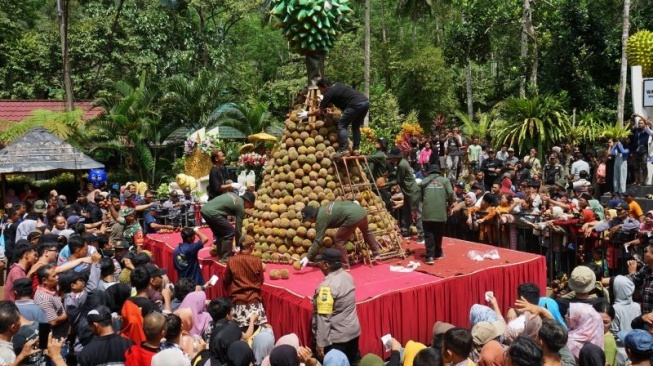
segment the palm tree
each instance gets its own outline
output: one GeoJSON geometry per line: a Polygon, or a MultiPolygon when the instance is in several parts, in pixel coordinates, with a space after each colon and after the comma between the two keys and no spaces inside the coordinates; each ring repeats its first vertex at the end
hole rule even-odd
{"type": "Polygon", "coordinates": [[[490,128],[493,122],[497,119],[497,115],[496,111],[492,111],[485,113],[477,113],[476,116],[477,122],[469,118],[467,114],[456,110],[455,114],[460,120],[462,124],[461,128],[465,135],[477,137],[482,141],[487,141],[490,136],[490,128]]]}
{"type": "Polygon", "coordinates": [[[490,132],[494,140],[498,143],[518,147],[521,152],[534,147],[538,148],[540,155],[554,143],[567,139],[570,126],[569,118],[563,107],[562,101],[558,98],[547,95],[545,96],[537,96],[529,99],[525,98],[511,97],[497,104],[495,108],[499,115],[499,119],[492,123],[490,132]]]}
{"type": "Polygon", "coordinates": [[[267,128],[277,124],[271,119],[271,115],[268,109],[268,104],[259,101],[246,104],[227,103],[222,105],[215,110],[211,114],[208,119],[208,126],[222,125],[236,128],[244,134],[249,135],[263,131],[267,128]]]}
{"type": "Polygon", "coordinates": [[[196,130],[204,127],[208,127],[209,117],[214,110],[221,105],[231,100],[238,93],[226,84],[224,79],[209,71],[202,71],[193,79],[189,79],[182,75],[176,75],[170,78],[166,83],[168,92],[162,97],[163,109],[163,114],[173,119],[180,126],[184,126],[191,130],[196,130]]]}
{"type": "Polygon", "coordinates": [[[152,186],[155,181],[155,174],[157,170],[157,165],[165,161],[165,155],[171,149],[164,149],[164,143],[167,138],[177,127],[175,123],[161,118],[158,104],[160,100],[161,94],[157,89],[146,86],[146,78],[143,72],[138,86],[134,87],[125,82],[120,81],[116,83],[117,95],[107,98],[100,98],[93,103],[97,106],[103,108],[107,112],[91,122],[95,139],[92,150],[108,150],[114,152],[126,160],[125,170],[133,177],[148,182],[152,186]]]}
{"type": "Polygon", "coordinates": [[[79,145],[77,138],[83,134],[84,126],[84,122],[82,118],[84,111],[79,108],[69,112],[65,111],[35,110],[30,116],[26,117],[18,123],[8,122],[0,122],[0,126],[9,127],[0,134],[0,141],[9,142],[21,136],[26,132],[35,127],[43,127],[57,137],[61,139],[69,142],[78,147],[79,145]]]}

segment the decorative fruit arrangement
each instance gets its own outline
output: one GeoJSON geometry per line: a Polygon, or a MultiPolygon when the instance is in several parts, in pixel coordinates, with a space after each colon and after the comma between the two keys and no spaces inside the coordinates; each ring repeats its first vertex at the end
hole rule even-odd
{"type": "Polygon", "coordinates": [[[280,271],[275,269],[276,270],[271,270],[269,275],[272,280],[276,280],[280,278],[280,271]]]}
{"type": "Polygon", "coordinates": [[[629,37],[626,48],[628,63],[631,65],[641,65],[643,77],[653,77],[653,32],[645,30],[641,30],[629,37]]]}
{"type": "Polygon", "coordinates": [[[293,49],[299,52],[327,52],[334,46],[337,36],[344,31],[344,28],[351,25],[350,15],[353,10],[347,6],[349,0],[271,0],[271,14],[277,17],[280,21],[274,25],[283,29],[283,33],[293,49]]]}
{"type": "MultiPolygon", "coordinates": [[[[243,220],[243,227],[247,234],[253,236],[256,242],[253,254],[266,262],[291,264],[298,269],[300,259],[305,256],[316,235],[315,225],[301,220],[301,210],[308,205],[318,207],[334,200],[357,200],[362,206],[377,205],[383,207],[382,200],[373,191],[367,190],[354,194],[346,185],[344,193],[341,187],[340,180],[347,185],[348,179],[341,161],[339,180],[334,162],[331,157],[339,146],[336,128],[336,116],[340,113],[328,114],[323,119],[306,123],[302,122],[296,117],[297,111],[292,111],[286,121],[281,142],[272,153],[272,157],[266,166],[263,181],[257,193],[257,199],[250,217],[243,220]]],[[[394,228],[395,222],[390,215],[382,215],[378,213],[367,215],[371,231],[388,228],[394,228]]],[[[351,183],[365,183],[368,178],[356,161],[348,161],[348,166],[351,177],[351,183]]],[[[328,229],[323,244],[326,248],[332,245],[336,229],[328,229]]],[[[350,253],[354,251],[354,245],[351,241],[346,244],[346,248],[350,253]]]]}

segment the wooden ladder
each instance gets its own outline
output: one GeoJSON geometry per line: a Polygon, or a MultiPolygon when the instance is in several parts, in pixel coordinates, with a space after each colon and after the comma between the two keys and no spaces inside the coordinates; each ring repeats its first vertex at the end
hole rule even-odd
{"type": "MultiPolygon", "coordinates": [[[[366,173],[370,168],[366,157],[362,155],[334,159],[335,170],[340,186],[338,195],[344,200],[354,201],[358,198],[366,202],[359,202],[367,211],[368,216],[380,216],[381,220],[389,222],[382,230],[377,223],[377,229],[372,231],[379,243],[382,252],[380,256],[381,260],[396,258],[406,259],[405,251],[402,246],[402,239],[395,228],[394,219],[386,209],[379,190],[375,183],[368,180],[366,173]]],[[[356,251],[362,258],[364,263],[371,265],[374,261],[370,250],[364,240],[361,231],[357,230],[355,243],[356,251]]]]}

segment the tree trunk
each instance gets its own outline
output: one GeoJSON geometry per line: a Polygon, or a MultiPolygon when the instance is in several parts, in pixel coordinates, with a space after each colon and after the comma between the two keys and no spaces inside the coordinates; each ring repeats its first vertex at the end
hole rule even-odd
{"type": "Polygon", "coordinates": [[[60,38],[62,54],[63,76],[65,96],[66,100],[66,111],[70,112],[74,110],[73,97],[73,92],[71,76],[71,72],[69,58],[69,52],[67,32],[68,32],[68,20],[69,0],[57,0],[57,11],[58,11],[60,38]]]}
{"type": "Polygon", "coordinates": [[[627,41],[629,36],[630,16],[629,17],[630,9],[630,0],[624,0],[623,16],[622,35],[621,39],[622,43],[622,48],[620,72],[620,81],[618,99],[618,106],[617,111],[618,115],[617,120],[618,127],[623,127],[624,119],[625,98],[627,83],[627,70],[626,49],[627,41]]]}
{"type": "Polygon", "coordinates": [[[528,56],[528,42],[527,23],[530,16],[530,0],[524,0],[523,4],[522,13],[522,30],[520,40],[520,61],[521,65],[520,76],[519,90],[520,98],[526,98],[526,91],[527,69],[526,64],[528,56]]]}
{"type": "MultiPolygon", "coordinates": [[[[381,15],[382,37],[383,44],[387,46],[387,26],[385,20],[385,6],[384,1],[381,1],[381,15]]],[[[385,89],[390,90],[392,86],[391,75],[389,67],[388,68],[387,63],[384,68],[385,89]]],[[[387,47],[383,47],[387,51],[387,47]]]]}
{"type": "Polygon", "coordinates": [[[525,14],[526,16],[525,21],[524,28],[533,45],[531,52],[531,70],[529,80],[530,87],[535,95],[539,94],[538,93],[537,89],[537,76],[539,63],[538,46],[538,42],[535,29],[533,24],[532,11],[530,4],[530,0],[525,0],[525,14]]]}
{"type": "MultiPolygon", "coordinates": [[[[365,40],[364,73],[364,93],[369,99],[370,91],[370,61],[371,53],[370,49],[371,39],[370,18],[371,6],[371,0],[365,0],[365,40]]],[[[364,121],[364,125],[367,126],[369,125],[369,112],[365,117],[364,121]]]]}
{"type": "Polygon", "coordinates": [[[473,119],[473,111],[474,113],[473,105],[472,82],[471,65],[471,61],[468,57],[465,68],[466,87],[467,103],[467,112],[469,120],[472,121],[473,119]]]}

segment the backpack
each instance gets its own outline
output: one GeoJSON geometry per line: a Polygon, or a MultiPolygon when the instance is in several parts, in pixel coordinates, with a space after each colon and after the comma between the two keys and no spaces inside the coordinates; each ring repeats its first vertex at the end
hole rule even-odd
{"type": "Polygon", "coordinates": [[[139,345],[146,340],[143,329],[143,318],[140,307],[132,301],[128,299],[128,300],[124,302],[121,312],[123,326],[121,334],[122,336],[131,340],[137,345],[139,345]]]}

